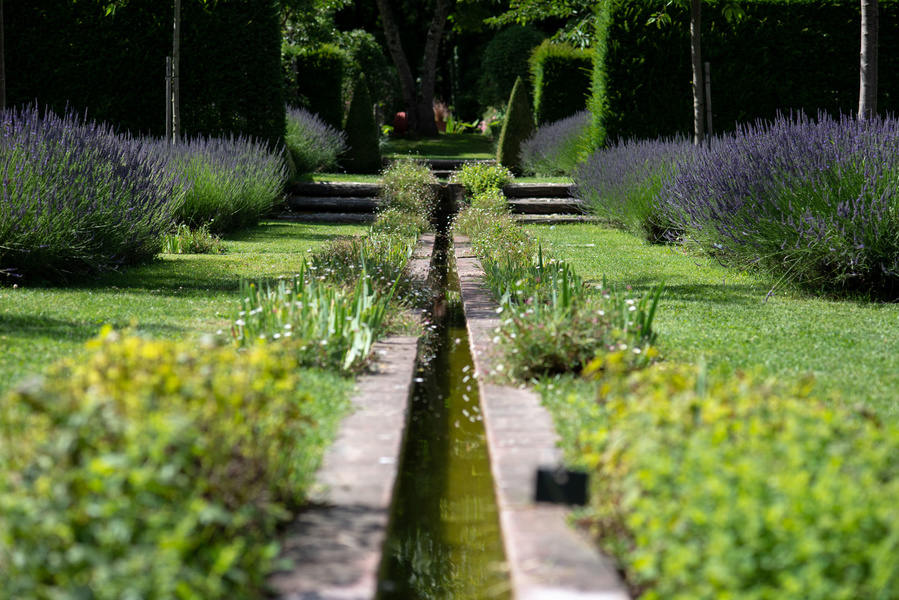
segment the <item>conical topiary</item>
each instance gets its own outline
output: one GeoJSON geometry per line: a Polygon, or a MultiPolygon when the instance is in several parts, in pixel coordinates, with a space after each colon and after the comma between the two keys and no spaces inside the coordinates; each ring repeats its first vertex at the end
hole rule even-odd
{"type": "Polygon", "coordinates": [[[497,162],[505,166],[516,175],[521,175],[520,150],[521,144],[531,136],[535,129],[534,115],[528,85],[522,78],[518,77],[513,87],[504,123],[501,132],[497,148],[497,162]]]}
{"type": "Polygon", "coordinates": [[[360,76],[356,83],[344,128],[349,148],[345,153],[342,161],[348,171],[354,173],[376,173],[380,171],[382,164],[379,143],[379,132],[375,121],[370,94],[364,77],[360,76]]]}

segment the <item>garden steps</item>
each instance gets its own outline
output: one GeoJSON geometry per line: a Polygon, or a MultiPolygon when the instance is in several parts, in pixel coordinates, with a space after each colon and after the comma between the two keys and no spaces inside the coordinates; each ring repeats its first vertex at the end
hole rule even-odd
{"type": "Polygon", "coordinates": [[[285,203],[286,210],[279,214],[278,219],[305,222],[332,222],[363,223],[373,221],[377,205],[377,197],[380,192],[380,185],[373,183],[349,182],[305,182],[291,185],[285,203]]]}

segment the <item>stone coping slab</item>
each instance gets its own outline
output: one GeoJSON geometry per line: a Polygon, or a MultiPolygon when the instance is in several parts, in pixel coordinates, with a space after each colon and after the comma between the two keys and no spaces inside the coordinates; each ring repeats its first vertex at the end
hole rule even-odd
{"type": "MultiPolygon", "coordinates": [[[[392,499],[396,484],[418,351],[419,337],[392,337],[375,344],[373,351],[378,358],[374,371],[359,378],[353,399],[353,412],[341,422],[336,439],[326,452],[309,499],[309,504],[288,527],[283,536],[281,558],[290,560],[292,567],[272,573],[268,580],[276,598],[283,600],[375,600],[378,589],[378,578],[388,526],[392,499]]],[[[428,279],[434,242],[433,233],[422,236],[409,264],[410,276],[428,279]]]]}
{"type": "Polygon", "coordinates": [[[489,383],[488,376],[498,363],[492,340],[500,321],[495,309],[499,307],[483,284],[483,272],[466,239],[461,237],[453,241],[471,348],[478,377],[482,413],[500,515],[500,522],[513,593],[514,600],[627,600],[629,596],[612,560],[600,554],[594,544],[567,524],[568,507],[533,502],[537,468],[557,463],[560,455],[557,446],[558,437],[549,414],[541,405],[538,396],[529,389],[500,386],[489,383]]]}

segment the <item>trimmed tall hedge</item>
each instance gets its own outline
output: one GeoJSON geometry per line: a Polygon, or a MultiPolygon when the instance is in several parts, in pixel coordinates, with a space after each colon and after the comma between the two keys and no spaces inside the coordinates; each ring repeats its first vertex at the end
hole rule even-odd
{"type": "Polygon", "coordinates": [[[290,46],[283,49],[288,66],[291,61],[296,60],[296,81],[289,81],[288,85],[292,87],[289,97],[295,92],[297,103],[319,117],[328,124],[338,129],[342,129],[344,117],[344,100],[343,87],[346,71],[351,59],[347,52],[331,44],[325,44],[315,47],[302,47],[290,46]]]}
{"type": "Polygon", "coordinates": [[[534,87],[534,110],[536,124],[547,124],[559,121],[585,109],[590,90],[593,55],[591,50],[579,49],[567,43],[552,44],[546,39],[542,44],[534,49],[530,59],[530,71],[534,87]]]}
{"type": "Polygon", "coordinates": [[[341,161],[350,173],[365,173],[370,174],[377,173],[381,170],[382,164],[379,142],[379,131],[374,117],[372,100],[365,77],[361,75],[357,81],[348,113],[345,128],[347,143],[349,147],[341,161]]]}
{"type": "MultiPolygon", "coordinates": [[[[20,106],[36,102],[62,115],[68,108],[136,134],[164,135],[165,108],[165,57],[172,53],[172,5],[154,0],[131,0],[107,17],[102,3],[67,0],[30,0],[4,3],[7,106],[20,106]]],[[[219,0],[215,3],[184,2],[182,9],[181,66],[182,131],[185,136],[218,135],[224,132],[249,135],[272,141],[280,140],[284,134],[285,112],[280,69],[280,25],[276,0],[219,0]]]]}
{"type": "MultiPolygon", "coordinates": [[[[729,24],[722,15],[723,0],[703,2],[703,60],[710,62],[714,131],[733,131],[735,124],[774,118],[777,113],[801,110],[813,116],[821,110],[833,115],[857,110],[858,92],[860,9],[857,0],[751,0],[741,3],[748,17],[739,23],[729,24]]],[[[692,132],[692,102],[688,11],[669,7],[672,23],[659,28],[646,24],[648,17],[659,8],[654,0],[602,0],[598,7],[597,42],[590,106],[596,117],[593,134],[596,141],[628,137],[652,138],[692,132]]],[[[899,2],[893,0],[880,1],[880,73],[889,74],[899,69],[899,2]]],[[[882,114],[899,109],[899,79],[881,76],[878,105],[882,114]]]]}
{"type": "Polygon", "coordinates": [[[528,58],[532,50],[541,43],[545,36],[530,26],[513,25],[496,34],[485,49],[481,69],[481,77],[479,83],[478,100],[483,107],[500,106],[506,103],[510,97],[516,78],[528,76],[528,58]]]}
{"type": "Polygon", "coordinates": [[[514,174],[521,174],[521,167],[520,150],[521,144],[533,134],[535,127],[530,89],[526,81],[520,77],[515,81],[509,101],[508,110],[497,145],[497,162],[505,166],[514,174]]]}

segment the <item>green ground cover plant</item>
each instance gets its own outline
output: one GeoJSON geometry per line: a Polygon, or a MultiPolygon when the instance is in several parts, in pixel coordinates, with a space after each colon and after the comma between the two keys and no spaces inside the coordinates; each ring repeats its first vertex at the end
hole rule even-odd
{"type": "Polygon", "coordinates": [[[485,163],[464,164],[450,176],[450,183],[457,183],[464,186],[466,194],[469,198],[485,193],[492,192],[502,193],[502,188],[514,181],[515,177],[504,165],[485,163]]]}
{"type": "Polygon", "coordinates": [[[258,598],[278,552],[277,528],[303,500],[320,456],[347,407],[349,381],[298,369],[292,353],[286,346],[256,347],[240,354],[230,347],[198,347],[192,343],[121,336],[107,328],[91,343],[88,359],[58,363],[41,382],[22,388],[0,401],[0,471],[0,507],[0,587],[12,598],[88,597],[113,599],[134,595],[159,598],[258,598]]]}
{"type": "Polygon", "coordinates": [[[812,380],[780,381],[758,375],[712,376],[700,368],[664,362],[633,373],[620,372],[612,355],[603,361],[602,375],[587,398],[544,386],[544,399],[556,415],[563,414],[568,422],[567,449],[570,459],[593,473],[592,500],[579,519],[622,564],[632,589],[646,599],[783,598],[896,598],[899,533],[895,503],[891,501],[899,485],[896,423],[885,423],[869,411],[825,404],[811,396],[812,380]]]}

